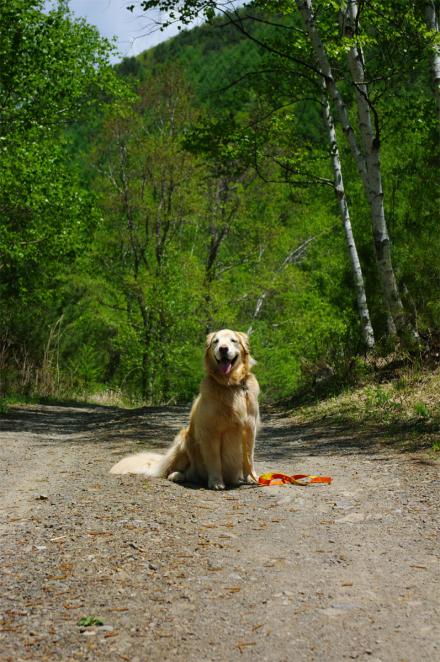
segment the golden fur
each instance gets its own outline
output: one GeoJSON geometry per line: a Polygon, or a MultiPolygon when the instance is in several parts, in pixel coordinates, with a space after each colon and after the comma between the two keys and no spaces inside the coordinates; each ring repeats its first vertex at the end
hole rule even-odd
{"type": "Polygon", "coordinates": [[[125,458],[111,468],[111,474],[136,473],[167,478],[176,482],[195,482],[205,484],[211,489],[219,490],[244,483],[252,483],[256,481],[253,459],[255,439],[259,421],[258,395],[259,391],[258,383],[251,371],[254,362],[250,355],[248,337],[243,333],[223,329],[218,332],[209,334],[206,341],[205,362],[206,375],[200,386],[200,392],[191,409],[189,425],[178,433],[171,447],[163,457],[153,453],[143,453],[125,458]]]}

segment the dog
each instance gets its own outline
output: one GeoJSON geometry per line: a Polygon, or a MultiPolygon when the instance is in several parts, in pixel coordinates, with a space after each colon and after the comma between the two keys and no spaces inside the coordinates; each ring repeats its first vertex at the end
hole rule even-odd
{"type": "Polygon", "coordinates": [[[202,484],[213,490],[223,490],[226,486],[231,487],[258,482],[254,466],[254,448],[257,431],[260,423],[258,402],[259,386],[256,377],[250,370],[255,363],[250,354],[249,339],[245,333],[225,329],[209,334],[206,339],[205,358],[206,374],[200,386],[200,392],[192,406],[188,427],[181,429],[165,456],[155,453],[142,453],[122,459],[109,471],[114,474],[136,473],[154,477],[160,477],[181,483],[186,482],[202,484]]]}

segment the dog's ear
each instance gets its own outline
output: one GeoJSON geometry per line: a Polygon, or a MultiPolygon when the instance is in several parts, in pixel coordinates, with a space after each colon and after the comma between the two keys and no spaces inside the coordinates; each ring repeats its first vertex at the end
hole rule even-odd
{"type": "Polygon", "coordinates": [[[214,336],[215,336],[215,332],[212,332],[208,334],[206,338],[205,348],[207,351],[210,347],[214,336]]]}
{"type": "Polygon", "coordinates": [[[242,332],[236,332],[237,337],[238,336],[240,343],[242,346],[246,354],[250,354],[249,338],[247,334],[242,332]]]}

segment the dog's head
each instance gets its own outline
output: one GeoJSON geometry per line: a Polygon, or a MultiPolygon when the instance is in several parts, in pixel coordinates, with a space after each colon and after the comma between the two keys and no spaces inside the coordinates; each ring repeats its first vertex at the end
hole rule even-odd
{"type": "Polygon", "coordinates": [[[228,329],[222,329],[222,330],[208,334],[206,341],[206,348],[205,359],[207,371],[222,382],[232,383],[236,383],[249,373],[251,367],[255,362],[250,358],[249,339],[245,333],[233,331],[228,329]]]}

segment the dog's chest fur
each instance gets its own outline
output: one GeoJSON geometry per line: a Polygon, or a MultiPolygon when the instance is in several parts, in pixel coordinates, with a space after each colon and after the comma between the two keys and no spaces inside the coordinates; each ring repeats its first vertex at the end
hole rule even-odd
{"type": "Polygon", "coordinates": [[[213,401],[217,403],[215,414],[216,420],[221,419],[230,424],[231,420],[236,424],[240,426],[245,426],[258,418],[258,402],[257,404],[258,387],[257,383],[252,374],[248,379],[242,383],[225,386],[217,384],[214,380],[207,378],[201,389],[201,398],[206,397],[212,405],[213,401]]]}

